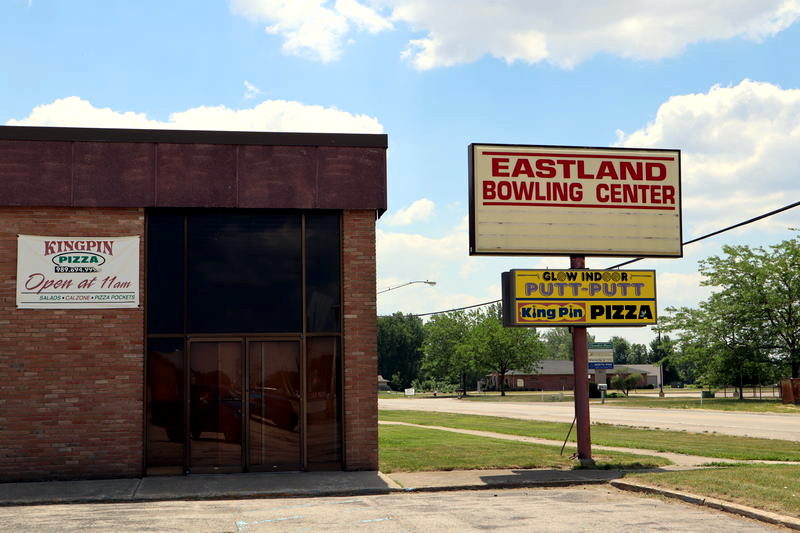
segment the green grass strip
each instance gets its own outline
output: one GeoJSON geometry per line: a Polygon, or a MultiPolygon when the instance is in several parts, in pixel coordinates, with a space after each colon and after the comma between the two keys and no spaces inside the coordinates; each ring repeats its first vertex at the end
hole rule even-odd
{"type": "MultiPolygon", "coordinates": [[[[712,433],[699,433],[631,428],[604,424],[592,424],[591,429],[591,439],[594,444],[644,449],[710,457],[743,460],[763,460],[800,461],[800,446],[797,442],[781,440],[731,436],[712,433]]],[[[513,419],[511,418],[416,411],[381,410],[379,420],[404,422],[416,424],[487,431],[505,434],[542,438],[563,441],[570,426],[566,423],[513,419]]],[[[574,428],[569,440],[574,442],[576,437],[574,428]]]]}
{"type": "Polygon", "coordinates": [[[689,492],[800,518],[800,466],[790,465],[737,465],[733,467],[674,472],[654,473],[639,473],[626,476],[632,479],[667,489],[689,492]]]}
{"type": "MultiPolygon", "coordinates": [[[[560,447],[510,441],[407,426],[381,426],[379,432],[380,470],[387,473],[402,471],[436,471],[460,469],[489,469],[530,468],[571,469],[578,465],[577,461],[570,459],[575,447],[566,447],[563,457],[559,455],[560,447]]],[[[651,468],[671,463],[662,458],[615,452],[602,452],[594,455],[598,468],[617,469],[651,468]]]]}

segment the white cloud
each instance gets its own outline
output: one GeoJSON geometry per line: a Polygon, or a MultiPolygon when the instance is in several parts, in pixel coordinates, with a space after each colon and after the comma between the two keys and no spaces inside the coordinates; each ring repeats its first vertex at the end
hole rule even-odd
{"type": "Polygon", "coordinates": [[[618,0],[591,3],[580,0],[507,0],[503,2],[485,2],[481,0],[392,0],[394,20],[407,22],[412,28],[426,33],[425,37],[410,42],[405,55],[421,70],[474,61],[487,54],[509,62],[520,61],[534,63],[545,60],[567,69],[597,53],[607,53],[635,59],[653,60],[676,55],[692,43],[741,37],[757,41],[781,31],[793,23],[800,14],[800,4],[795,0],[709,0],[702,2],[683,0],[665,2],[618,0]]]}
{"type": "Polygon", "coordinates": [[[329,62],[340,58],[343,44],[348,41],[347,37],[353,27],[374,33],[393,28],[391,23],[369,7],[355,0],[338,0],[334,2],[326,0],[231,0],[231,6],[234,12],[256,21],[269,23],[265,30],[271,34],[280,35],[284,40],[282,45],[284,52],[290,55],[307,56],[323,62],[329,62]]]}
{"type": "Polygon", "coordinates": [[[472,277],[476,259],[468,255],[468,235],[463,224],[459,223],[456,227],[452,227],[443,236],[431,237],[426,235],[378,229],[376,235],[376,250],[379,288],[394,286],[413,280],[430,280],[438,282],[435,287],[416,285],[381,294],[378,299],[379,313],[384,314],[397,311],[423,313],[478,303],[499,297],[495,295],[487,296],[487,284],[472,277]]]}
{"type": "Polygon", "coordinates": [[[246,80],[243,82],[245,89],[244,99],[252,99],[259,95],[263,93],[258,87],[246,80]]]}
{"type": "Polygon", "coordinates": [[[355,0],[336,0],[335,9],[353,23],[360,28],[371,33],[377,33],[383,31],[392,29],[392,25],[390,21],[380,16],[377,12],[355,0]]]}
{"type": "Polygon", "coordinates": [[[89,102],[73,95],[38,106],[26,118],[8,120],[7,125],[130,128],[194,129],[211,130],[298,132],[347,133],[383,133],[383,127],[377,119],[366,115],[356,115],[333,108],[303,104],[299,102],[279,100],[267,100],[250,108],[236,110],[221,106],[202,106],[170,114],[168,120],[160,121],[149,118],[143,113],[121,112],[106,108],[97,108],[89,102]]]}
{"type": "Polygon", "coordinates": [[[434,211],[435,207],[434,202],[426,198],[422,198],[412,203],[412,204],[393,213],[388,213],[383,216],[381,221],[390,226],[404,226],[419,222],[424,222],[430,219],[434,211]]]}
{"type": "Polygon", "coordinates": [[[403,54],[417,69],[424,70],[472,62],[488,55],[511,63],[517,61],[532,63],[546,61],[568,69],[596,54],[606,53],[633,59],[654,60],[677,55],[690,45],[698,42],[743,38],[758,42],[787,28],[800,16],[800,0],[673,0],[668,2],[648,0],[607,0],[603,2],[586,2],[582,0],[507,0],[491,2],[474,0],[230,0],[234,12],[268,24],[266,31],[283,37],[283,49],[287,54],[304,55],[326,62],[339,59],[344,43],[352,41],[350,35],[355,29],[375,33],[393,29],[392,22],[403,23],[421,36],[409,41],[403,54]]]}
{"type": "MultiPolygon", "coordinates": [[[[728,87],[715,86],[705,93],[673,96],[660,106],[653,122],[630,134],[619,133],[619,146],[677,148],[682,150],[682,179],[685,223],[688,216],[691,232],[686,237],[705,233],[788,204],[800,197],[800,185],[796,171],[800,164],[800,89],[784,89],[772,84],[745,80],[737,85],[728,87]]],[[[786,223],[778,217],[760,223],[760,228],[785,229],[786,223]]]]}
{"type": "Polygon", "coordinates": [[[687,273],[663,271],[658,273],[657,280],[657,291],[659,303],[661,308],[669,306],[694,306],[696,303],[709,297],[712,291],[710,287],[700,285],[705,278],[698,271],[687,273]]]}

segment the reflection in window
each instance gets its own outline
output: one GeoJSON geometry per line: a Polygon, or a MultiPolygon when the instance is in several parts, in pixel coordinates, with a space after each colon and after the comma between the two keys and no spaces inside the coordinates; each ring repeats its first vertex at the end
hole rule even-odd
{"type": "Polygon", "coordinates": [[[300,214],[235,214],[222,212],[192,214],[188,216],[188,285],[189,333],[265,332],[288,332],[302,330],[301,309],[301,236],[300,214]]]}
{"type": "Polygon", "coordinates": [[[242,377],[241,342],[192,342],[190,346],[190,421],[192,466],[237,466],[241,464],[242,443],[241,432],[242,398],[242,377]]]}
{"type": "Polygon", "coordinates": [[[307,375],[307,443],[309,467],[339,466],[341,462],[341,430],[339,414],[341,397],[339,392],[340,358],[337,337],[314,337],[307,340],[307,360],[308,364],[307,375]]]}
{"type": "Polygon", "coordinates": [[[181,466],[184,461],[183,390],[184,377],[183,360],[184,346],[182,337],[175,339],[150,339],[148,343],[147,364],[147,450],[146,463],[148,467],[181,466]]]}
{"type": "Polygon", "coordinates": [[[255,341],[248,344],[249,369],[248,390],[249,419],[247,425],[249,452],[249,464],[273,470],[296,470],[301,467],[300,456],[300,359],[299,342],[279,341],[255,341]]]}
{"type": "Polygon", "coordinates": [[[184,329],[184,215],[170,211],[155,211],[148,216],[147,251],[147,326],[149,334],[166,333],[171,334],[182,333],[184,329]]]}
{"type": "Polygon", "coordinates": [[[307,301],[307,327],[309,332],[339,332],[341,319],[340,312],[340,240],[339,214],[306,214],[305,232],[306,236],[306,279],[307,301]]]}

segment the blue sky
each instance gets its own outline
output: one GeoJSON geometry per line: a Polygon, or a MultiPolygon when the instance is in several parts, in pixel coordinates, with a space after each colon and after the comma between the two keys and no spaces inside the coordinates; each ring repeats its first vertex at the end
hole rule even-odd
{"type": "MultiPolygon", "coordinates": [[[[389,210],[378,223],[378,289],[417,279],[437,280],[437,286],[414,285],[378,296],[379,312],[425,313],[499,298],[500,273],[511,268],[567,268],[567,258],[468,257],[467,249],[467,145],[489,143],[657,147],[683,150],[684,240],[795,201],[800,197],[800,3],[796,0],[692,0],[579,2],[444,0],[209,0],[197,1],[3,0],[0,4],[0,124],[301,131],[381,132],[389,134],[389,210]]],[[[697,260],[719,252],[723,244],[771,245],[793,235],[800,211],[790,212],[684,249],[685,258],[641,261],[636,267],[657,269],[660,307],[694,304],[709,292],[698,285],[697,260]]],[[[590,330],[600,341],[618,333],[635,342],[648,342],[653,335],[649,328],[595,330],[590,330]]],[[[589,259],[590,268],[615,264],[615,259],[589,259]]]]}

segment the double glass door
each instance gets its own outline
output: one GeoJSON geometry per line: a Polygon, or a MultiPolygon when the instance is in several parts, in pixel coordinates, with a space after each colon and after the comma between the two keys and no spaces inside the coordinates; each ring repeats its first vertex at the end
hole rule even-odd
{"type": "Polygon", "coordinates": [[[300,346],[299,341],[245,340],[193,340],[189,342],[189,384],[188,427],[189,468],[192,473],[251,470],[297,470],[301,468],[301,429],[300,346]]]}

